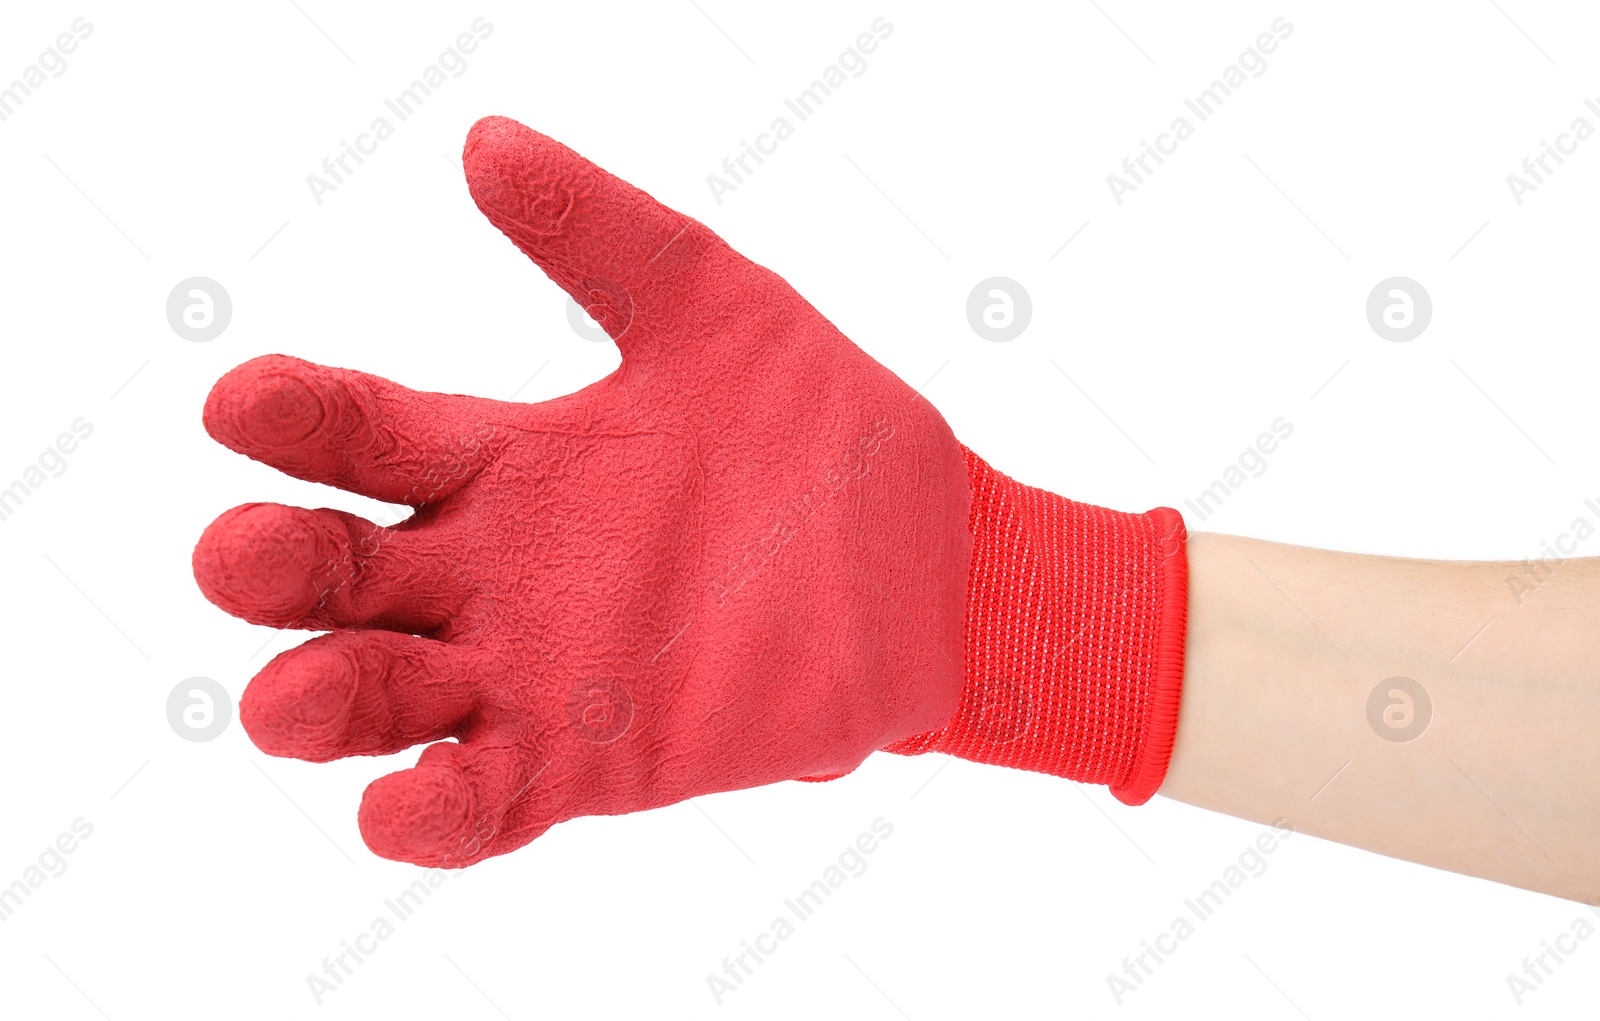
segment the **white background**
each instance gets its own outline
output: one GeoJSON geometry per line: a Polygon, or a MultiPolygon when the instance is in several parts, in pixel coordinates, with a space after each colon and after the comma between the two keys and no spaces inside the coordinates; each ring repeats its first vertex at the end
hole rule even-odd
{"type": "Polygon", "coordinates": [[[1263,830],[1162,799],[1130,810],[1097,788],[935,757],[875,756],[848,779],[725,794],[636,816],[567,822],[523,850],[454,874],[318,1007],[306,982],[419,873],[366,852],[354,816],[364,784],[415,756],[315,765],[263,757],[234,723],[211,743],[181,741],[164,716],[168,691],[188,676],[217,678],[235,698],[268,658],[302,639],[231,619],[202,600],[189,571],[191,545],[215,514],[254,499],[378,512],[362,500],[285,478],[212,444],[199,424],[208,385],[234,364],[269,351],[365,369],[420,388],[507,398],[539,400],[574,390],[611,370],[617,355],[568,328],[563,295],[478,214],[463,183],[459,147],[476,117],[502,113],[537,127],[694,217],[784,276],[860,345],[934,400],[966,443],[1021,480],[1114,508],[1183,507],[1192,528],[1392,555],[1522,559],[1566,528],[1600,490],[1594,450],[1594,233],[1600,140],[1589,140],[1519,206],[1504,180],[1600,96],[1596,13],[1577,3],[1233,4],[1223,13],[1113,1],[1027,5],[641,3],[424,5],[273,3],[8,5],[0,38],[0,83],[18,74],[80,15],[94,32],[0,127],[4,368],[0,383],[0,486],[19,476],[79,416],[94,433],[0,529],[5,624],[0,885],[11,883],[79,816],[94,832],[0,928],[0,1014],[11,1017],[856,1017],[1415,1017],[1572,1017],[1600,997],[1600,939],[1591,940],[1518,1008],[1505,981],[1586,908],[1297,836],[1119,1007],[1106,984],[1263,830]],[[745,184],[716,204],[705,181],[881,15],[894,34],[745,184]],[[305,181],[481,15],[494,34],[342,187],[315,203],[305,181]],[[894,835],[719,1008],[705,982],[880,815],[894,835]],[[1119,207],[1105,181],[1280,16],[1295,29],[1254,76],[1119,207]],[[1365,322],[1367,292],[1393,274],[1420,280],[1435,304],[1431,326],[1409,344],[1384,341],[1365,322]],[[209,344],[181,340],[163,315],[168,291],[194,274],[216,278],[233,296],[233,322],[209,344]],[[1034,321],[1011,343],[980,340],[963,314],[973,284],[1001,274],[1032,294],[1034,321]],[[1184,507],[1280,415],[1294,436],[1204,524],[1184,507]]]}

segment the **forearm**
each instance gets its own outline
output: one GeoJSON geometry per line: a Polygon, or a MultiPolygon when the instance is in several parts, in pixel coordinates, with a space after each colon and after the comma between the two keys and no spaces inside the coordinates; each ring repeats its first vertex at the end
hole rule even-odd
{"type": "Polygon", "coordinates": [[[1600,899],[1600,599],[1600,559],[1570,560],[1549,566],[1542,584],[1533,575],[1517,597],[1506,578],[1525,574],[1523,564],[1436,562],[1337,553],[1220,535],[1195,534],[1189,544],[1189,615],[1181,712],[1171,766],[1159,794],[1260,822],[1286,817],[1297,830],[1412,861],[1583,901],[1600,899]],[[1407,709],[1396,676],[1414,680],[1432,704],[1407,709]],[[1369,701],[1394,706],[1388,719],[1369,720],[1369,701]]]}

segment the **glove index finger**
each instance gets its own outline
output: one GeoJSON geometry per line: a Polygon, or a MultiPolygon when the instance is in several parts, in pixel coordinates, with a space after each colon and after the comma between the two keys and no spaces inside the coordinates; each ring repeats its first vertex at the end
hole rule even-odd
{"type": "Polygon", "coordinates": [[[255,358],[226,373],[213,387],[204,406],[204,423],[211,436],[229,448],[306,481],[327,484],[387,502],[419,506],[441,500],[466,484],[491,459],[505,431],[473,411],[474,399],[413,391],[370,374],[322,366],[280,354],[255,358]]]}

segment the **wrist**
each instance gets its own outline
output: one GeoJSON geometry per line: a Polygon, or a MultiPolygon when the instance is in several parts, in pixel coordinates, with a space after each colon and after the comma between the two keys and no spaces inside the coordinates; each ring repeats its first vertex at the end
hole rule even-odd
{"type": "Polygon", "coordinates": [[[940,729],[890,745],[888,750],[910,754],[929,751],[1107,785],[1121,801],[1140,805],[1159,787],[1171,755],[1181,692],[1187,597],[1186,532],[1180,514],[1168,507],[1134,515],[1073,501],[1011,480],[963,447],[972,489],[971,523],[973,554],[966,607],[964,686],[957,714],[940,729]]]}

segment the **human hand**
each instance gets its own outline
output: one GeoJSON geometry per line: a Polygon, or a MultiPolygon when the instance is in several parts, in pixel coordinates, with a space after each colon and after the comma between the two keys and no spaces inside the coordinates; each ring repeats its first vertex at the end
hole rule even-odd
{"type": "Polygon", "coordinates": [[[617,340],[623,363],[613,374],[574,394],[533,405],[412,391],[374,376],[271,355],[242,364],[218,381],[205,405],[205,427],[220,443],[289,474],[416,509],[390,529],[343,512],[252,503],[221,515],[194,551],[195,577],[211,602],[253,623],[334,632],[278,656],[251,683],[240,702],[241,723],[263,752],[312,760],[393,753],[429,741],[416,766],[375,780],[360,802],[361,834],[379,856],[452,868],[518,848],[565,818],[646,810],[702,794],[849,771],[877,747],[935,730],[956,714],[963,684],[963,617],[971,549],[969,480],[962,449],[933,407],[850,341],[775,274],[741,257],[708,229],[519,123],[491,117],[473,126],[463,154],[470,190],[481,210],[617,340]]]}

